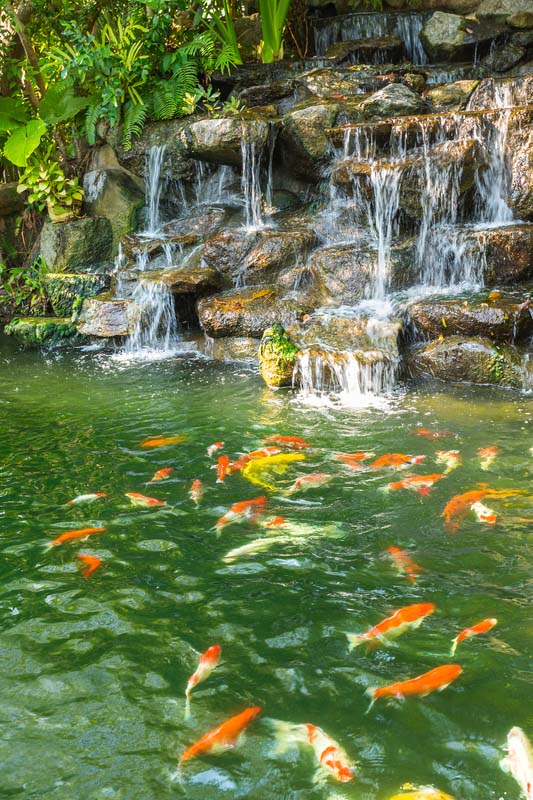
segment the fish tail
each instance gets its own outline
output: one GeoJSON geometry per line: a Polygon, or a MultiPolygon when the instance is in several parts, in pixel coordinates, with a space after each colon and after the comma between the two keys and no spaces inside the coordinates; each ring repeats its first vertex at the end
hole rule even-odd
{"type": "Polygon", "coordinates": [[[454,655],[459,642],[457,637],[453,640],[451,649],[450,654],[452,656],[454,655]]]}
{"type": "Polygon", "coordinates": [[[366,712],[365,711],[365,715],[369,713],[373,706],[377,698],[377,694],[378,688],[376,687],[370,687],[366,689],[365,694],[371,698],[371,701],[369,706],[366,712]]]}
{"type": "Polygon", "coordinates": [[[190,697],[190,693],[186,691],[186,698],[184,714],[184,720],[189,720],[191,716],[190,697]]]}
{"type": "Polygon", "coordinates": [[[295,745],[308,744],[307,731],[304,725],[297,725],[282,720],[270,719],[269,722],[274,731],[276,742],[276,746],[274,752],[275,755],[281,755],[288,751],[295,745]]]}
{"type": "Polygon", "coordinates": [[[360,645],[365,641],[365,637],[363,635],[351,634],[346,631],[346,636],[348,640],[349,644],[349,651],[353,650],[356,647],[360,645]]]}

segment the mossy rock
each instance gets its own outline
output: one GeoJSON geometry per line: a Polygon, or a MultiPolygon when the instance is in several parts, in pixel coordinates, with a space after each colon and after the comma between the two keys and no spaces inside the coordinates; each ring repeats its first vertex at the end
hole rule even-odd
{"type": "Polygon", "coordinates": [[[55,315],[62,317],[71,316],[76,305],[77,298],[83,299],[97,295],[109,289],[110,285],[110,277],[104,274],[49,273],[42,277],[45,290],[55,315]]]}
{"type": "Polygon", "coordinates": [[[27,317],[25,318],[15,318],[5,327],[4,332],[8,335],[15,336],[21,343],[31,346],[55,346],[71,344],[80,342],[83,338],[72,324],[68,318],[52,317],[27,317]]]}
{"type": "Polygon", "coordinates": [[[258,356],[260,370],[262,378],[269,387],[291,386],[292,382],[293,369],[298,348],[292,343],[282,324],[276,323],[271,327],[265,330],[259,347],[258,356]]]}

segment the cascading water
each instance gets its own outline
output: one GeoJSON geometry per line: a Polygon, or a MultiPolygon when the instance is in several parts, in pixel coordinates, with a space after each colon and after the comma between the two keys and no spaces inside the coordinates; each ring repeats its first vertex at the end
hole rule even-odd
{"type": "Polygon", "coordinates": [[[130,356],[152,356],[160,358],[174,351],[173,347],[178,337],[178,327],[173,297],[169,289],[161,283],[145,278],[139,278],[131,298],[138,306],[140,313],[132,333],[125,344],[125,355],[130,356]]]}
{"type": "Polygon", "coordinates": [[[241,140],[242,166],[241,186],[244,199],[245,221],[245,227],[249,230],[256,230],[264,226],[262,211],[261,168],[261,160],[262,152],[257,145],[244,122],[243,121],[241,140]]]}
{"type": "Polygon", "coordinates": [[[159,231],[161,223],[160,216],[160,202],[163,183],[162,182],[162,170],[166,148],[166,145],[154,145],[149,150],[147,155],[146,176],[146,204],[148,211],[148,217],[146,230],[142,233],[147,236],[155,236],[159,231]]]}

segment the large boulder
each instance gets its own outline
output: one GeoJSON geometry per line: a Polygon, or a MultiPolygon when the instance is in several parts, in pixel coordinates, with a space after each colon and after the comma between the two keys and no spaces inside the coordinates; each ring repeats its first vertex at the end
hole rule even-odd
{"type": "Polygon", "coordinates": [[[420,33],[420,39],[426,52],[433,63],[440,62],[454,62],[470,60],[476,52],[478,56],[484,52],[489,50],[492,43],[505,33],[505,26],[494,21],[478,24],[475,20],[467,19],[456,14],[451,14],[440,11],[436,11],[426,22],[420,33]]]}
{"type": "Polygon", "coordinates": [[[205,353],[214,360],[225,362],[242,361],[257,361],[257,354],[260,341],[258,338],[244,337],[227,337],[214,339],[206,336],[205,353]]]}
{"type": "Polygon", "coordinates": [[[525,127],[513,126],[507,136],[506,149],[509,157],[511,178],[509,204],[518,218],[526,220],[533,220],[533,126],[525,127]]]}
{"type": "Polygon", "coordinates": [[[520,356],[514,348],[504,345],[497,346],[488,338],[466,338],[454,336],[434,342],[413,351],[409,357],[408,364],[412,375],[419,376],[434,377],[444,381],[522,387],[523,383],[523,376],[520,356]]]}
{"type": "MultiPolygon", "coordinates": [[[[184,155],[182,148],[180,135],[183,128],[192,121],[189,116],[186,120],[182,119],[164,120],[156,122],[151,122],[145,126],[141,137],[133,137],[132,146],[129,150],[124,150],[121,145],[122,128],[118,127],[110,129],[107,139],[113,145],[119,164],[137,176],[147,179],[148,167],[148,156],[151,148],[165,146],[164,161],[165,171],[169,178],[175,181],[184,179],[193,180],[196,169],[196,164],[184,155]]],[[[97,164],[91,164],[91,168],[109,168],[110,163],[104,164],[99,158],[97,164]]]]}
{"type": "Polygon", "coordinates": [[[484,277],[486,286],[503,285],[513,285],[521,281],[527,280],[533,276],[533,223],[480,229],[471,229],[465,236],[466,248],[470,247],[475,249],[482,254],[485,266],[484,277]]]}
{"type": "Polygon", "coordinates": [[[305,180],[315,180],[320,174],[320,170],[328,150],[329,145],[325,130],[332,126],[335,120],[339,108],[335,105],[317,104],[291,112],[283,118],[279,139],[279,144],[282,149],[283,163],[287,170],[305,180]]]}
{"type": "Polygon", "coordinates": [[[190,158],[200,159],[205,161],[233,166],[242,166],[242,142],[244,138],[254,146],[258,157],[266,144],[269,132],[269,123],[261,119],[248,119],[244,120],[237,116],[223,118],[208,118],[196,121],[184,127],[180,133],[180,140],[184,155],[190,158]]]}
{"type": "Polygon", "coordinates": [[[428,110],[427,101],[418,94],[405,85],[397,83],[391,83],[373,94],[360,104],[360,109],[367,119],[386,119],[390,117],[413,115],[424,113],[428,110]]]}
{"type": "MultiPolygon", "coordinates": [[[[478,20],[488,20],[502,22],[507,22],[512,19],[525,22],[531,19],[531,25],[533,25],[533,11],[531,4],[531,0],[482,0],[475,13],[478,20]],[[518,15],[532,15],[531,17],[524,17],[522,21],[518,15]]],[[[528,27],[525,25],[517,25],[517,27],[528,27]]]]}
{"type": "Polygon", "coordinates": [[[110,262],[113,254],[113,230],[110,220],[105,217],[83,217],[69,221],[60,223],[53,223],[48,220],[44,223],[40,237],[39,252],[50,270],[57,272],[76,272],[93,271],[103,267],[110,262]]]}
{"type": "Polygon", "coordinates": [[[102,338],[115,337],[124,337],[133,333],[141,320],[142,313],[140,307],[132,301],[121,299],[114,299],[102,294],[101,296],[84,300],[77,324],[79,332],[86,335],[102,338]]]}
{"type": "Polygon", "coordinates": [[[529,311],[517,298],[493,292],[496,297],[487,296],[466,300],[446,300],[424,301],[410,305],[407,311],[407,315],[417,337],[427,340],[453,336],[465,336],[469,337],[482,336],[497,342],[505,343],[531,336],[533,332],[533,319],[529,311]]]}
{"type": "Polygon", "coordinates": [[[94,296],[108,290],[110,286],[110,275],[103,274],[86,273],[82,274],[62,273],[45,273],[41,279],[53,311],[56,316],[61,317],[71,316],[77,303],[82,299],[94,296]]]}
{"type": "Polygon", "coordinates": [[[144,185],[142,181],[130,172],[121,167],[117,164],[115,168],[97,169],[85,173],[83,181],[84,197],[84,211],[90,215],[109,219],[113,232],[113,243],[115,253],[122,237],[136,229],[138,212],[144,203],[144,185]]]}
{"type": "Polygon", "coordinates": [[[480,82],[476,80],[460,80],[450,83],[444,84],[430,88],[427,92],[427,96],[431,102],[436,112],[447,111],[456,111],[463,110],[466,106],[472,93],[480,82]]]}
{"type": "Polygon", "coordinates": [[[80,342],[83,338],[68,318],[45,317],[14,318],[4,329],[5,334],[12,336],[25,345],[32,346],[49,346],[72,345],[80,342]]]}
{"type": "Polygon", "coordinates": [[[202,295],[217,289],[221,283],[221,275],[215,270],[208,267],[192,267],[186,266],[150,271],[143,274],[143,281],[148,283],[152,282],[160,284],[169,288],[172,294],[181,294],[202,295]]]}

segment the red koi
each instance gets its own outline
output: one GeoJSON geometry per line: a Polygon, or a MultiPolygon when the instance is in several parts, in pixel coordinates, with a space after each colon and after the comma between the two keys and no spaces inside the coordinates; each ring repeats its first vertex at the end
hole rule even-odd
{"type": "Polygon", "coordinates": [[[218,520],[215,527],[218,532],[228,524],[246,519],[255,522],[259,516],[263,513],[266,506],[267,500],[266,496],[262,496],[251,500],[238,502],[233,504],[225,515],[218,520]]]}
{"type": "Polygon", "coordinates": [[[371,705],[380,698],[395,698],[402,699],[409,696],[425,696],[435,691],[441,691],[448,687],[463,671],[459,665],[453,664],[447,664],[433,669],[417,677],[378,688],[373,687],[368,689],[367,692],[372,699],[371,705]]]}
{"type": "Polygon", "coordinates": [[[227,455],[223,455],[218,458],[218,461],[216,466],[217,474],[217,483],[222,483],[226,477],[229,471],[229,467],[230,463],[229,459],[227,455]]]}
{"type": "Polygon", "coordinates": [[[50,543],[50,546],[55,546],[63,543],[67,541],[78,540],[84,539],[91,535],[105,531],[106,527],[88,527],[81,529],[73,530],[63,533],[50,543]]]}
{"type": "Polygon", "coordinates": [[[157,471],[148,483],[152,483],[160,481],[168,478],[173,471],[173,468],[167,467],[169,468],[163,468],[157,471]]]}
{"type": "Polygon", "coordinates": [[[133,505],[143,507],[149,507],[162,506],[166,505],[165,501],[161,501],[152,497],[148,497],[142,494],[135,492],[125,494],[133,505]]]}
{"type": "Polygon", "coordinates": [[[87,578],[91,574],[99,567],[100,567],[102,563],[101,559],[95,556],[84,554],[77,554],[77,556],[87,567],[83,568],[81,573],[83,577],[87,578]]]}
{"type": "Polygon", "coordinates": [[[203,755],[204,753],[222,751],[237,745],[239,737],[243,731],[262,711],[262,707],[249,707],[242,712],[228,719],[202,736],[199,740],[187,749],[182,755],[181,760],[182,764],[192,758],[203,755]]]}
{"type": "Polygon", "coordinates": [[[275,442],[294,449],[303,449],[313,446],[308,442],[307,442],[301,438],[294,436],[289,436],[273,435],[263,439],[264,443],[275,442]]]}
{"type": "Polygon", "coordinates": [[[187,439],[187,435],[174,435],[176,436],[165,437],[161,437],[149,438],[145,440],[141,443],[141,447],[162,447],[181,443],[187,439]]]}
{"type": "Polygon", "coordinates": [[[391,483],[387,486],[390,491],[395,491],[403,489],[409,490],[413,490],[424,496],[428,496],[431,487],[438,481],[445,476],[442,474],[430,474],[432,475],[420,476],[411,476],[397,482],[391,483]]]}
{"type": "Polygon", "coordinates": [[[497,618],[488,618],[470,627],[465,628],[457,635],[453,641],[451,651],[451,656],[455,653],[458,644],[465,640],[474,636],[488,632],[497,624],[497,618]]]}
{"type": "Polygon", "coordinates": [[[415,583],[416,579],[421,571],[421,567],[412,560],[408,552],[392,545],[386,549],[399,572],[406,575],[411,583],[415,583]]]}
{"type": "Polygon", "coordinates": [[[406,454],[396,453],[394,454],[386,454],[376,459],[370,466],[372,469],[389,468],[404,468],[410,465],[423,463],[426,457],[425,455],[413,456],[406,454]]]}
{"type": "Polygon", "coordinates": [[[436,606],[432,603],[427,603],[423,604],[415,604],[404,607],[396,611],[389,617],[383,620],[364,634],[360,635],[352,634],[346,634],[350,644],[350,650],[364,643],[368,643],[396,638],[411,628],[415,628],[419,627],[426,617],[434,612],[436,606]]]}

